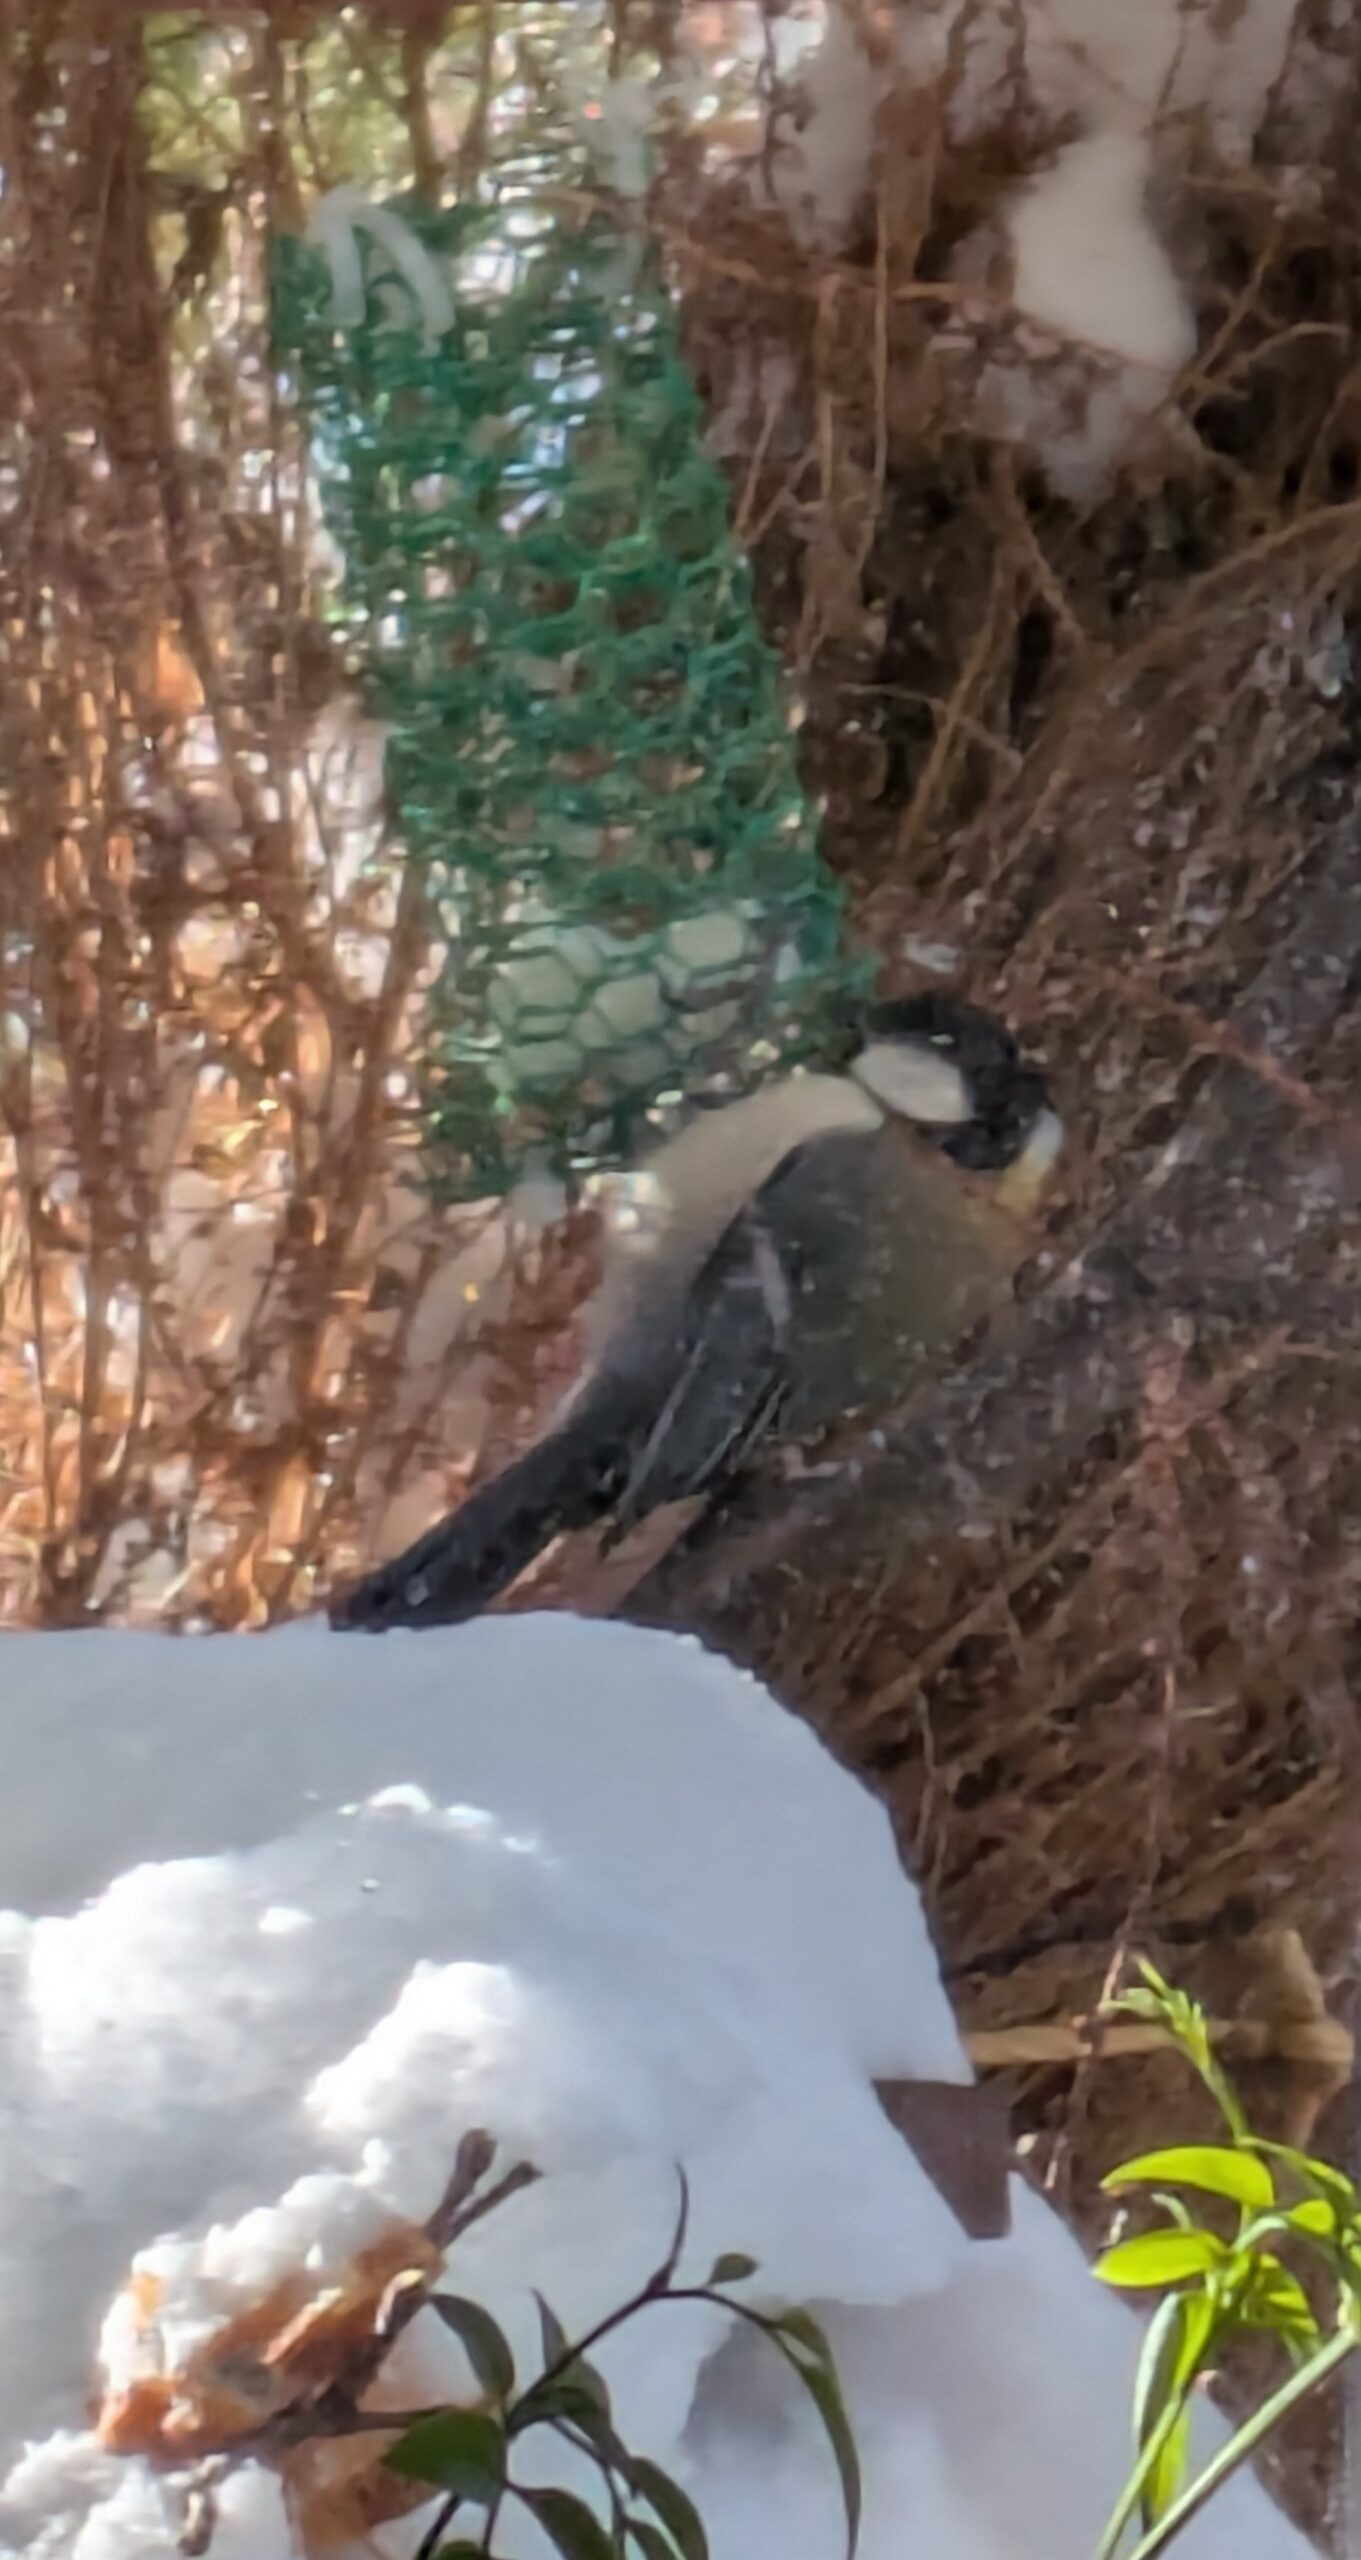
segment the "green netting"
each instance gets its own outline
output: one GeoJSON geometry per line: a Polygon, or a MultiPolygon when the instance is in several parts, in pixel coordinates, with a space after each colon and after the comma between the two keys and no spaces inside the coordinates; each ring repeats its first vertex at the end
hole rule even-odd
{"type": "Polygon", "coordinates": [[[841,950],[839,896],[817,853],[815,816],[799,782],[781,669],[755,622],[748,566],[729,530],[726,486],[702,447],[699,403],[678,352],[668,297],[646,250],[599,218],[566,227],[528,199],[434,214],[407,200],[395,205],[452,286],[453,325],[433,341],[387,257],[364,238],[365,315],[354,328],[334,325],[331,264],[308,244],[281,239],[274,263],[275,337],[307,416],[326,518],[345,564],[339,610],[368,680],[372,710],[391,724],[386,780],[397,838],[429,874],[448,942],[433,1000],[425,1101],[441,1179],[465,1193],[504,1187],[533,1151],[579,1166],[614,1161],[636,1142],[638,1116],[672,1095],[738,1091],[816,1046],[857,973],[841,950]]]}

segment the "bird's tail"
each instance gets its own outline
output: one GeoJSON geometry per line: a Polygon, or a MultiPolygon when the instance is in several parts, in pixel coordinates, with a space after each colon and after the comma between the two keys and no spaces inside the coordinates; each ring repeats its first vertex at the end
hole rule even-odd
{"type": "Polygon", "coordinates": [[[592,1525],[607,1515],[620,1489],[617,1443],[600,1429],[587,1399],[579,1413],[568,1417],[477,1491],[454,1513],[393,1560],[335,1597],[328,1613],[333,1628],[380,1633],[388,1628],[458,1624],[478,1616],[560,1534],[592,1525]]]}

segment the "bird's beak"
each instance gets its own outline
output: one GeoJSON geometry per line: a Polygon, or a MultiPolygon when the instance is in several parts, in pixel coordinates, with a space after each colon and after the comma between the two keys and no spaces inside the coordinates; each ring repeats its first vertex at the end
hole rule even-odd
{"type": "Polygon", "coordinates": [[[1022,1152],[998,1179],[995,1192],[1009,1212],[1020,1218],[1031,1216],[1038,1207],[1061,1155],[1064,1143],[1063,1123],[1053,1111],[1045,1110],[1038,1117],[1022,1152]]]}

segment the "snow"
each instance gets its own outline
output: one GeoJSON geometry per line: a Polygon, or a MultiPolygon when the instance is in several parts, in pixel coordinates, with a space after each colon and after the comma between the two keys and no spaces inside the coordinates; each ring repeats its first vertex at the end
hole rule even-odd
{"type": "MultiPolygon", "coordinates": [[[[752,2298],[821,2305],[842,2359],[866,2472],[865,2560],[913,2547],[963,2560],[1085,2560],[1122,2472],[1136,2329],[1041,2202],[1019,2187],[1009,2241],[969,2243],[879,2107],[872,2078],[968,2076],[925,1926],[881,1808],[756,1684],[690,1642],[615,1625],[523,1616],[369,1643],[309,1624],[242,1639],[99,1633],[7,1637],[0,1714],[9,1819],[0,1836],[0,2552],[33,2560],[148,2560],[176,2549],[185,2484],[88,2433],[89,2402],[154,2372],[209,2371],[223,2325],[289,2282],[343,2285],[359,2251],[431,2213],[464,2132],[480,2126],[543,2173],[457,2243],[455,2282],[497,2313],[526,2372],[536,2368],[535,2284],[574,2333],[628,2297],[666,2248],[683,2160],[694,2197],[687,2273],[734,2247],[759,2258],[752,2298]]],[[[600,2347],[625,2438],[683,2475],[710,2522],[715,2560],[816,2560],[840,2548],[835,2477],[811,2416],[761,2345],[707,2306],[665,2307],[600,2347]]],[[[297,2560],[299,2528],[273,2473],[246,2464],[226,2479],[212,2545],[216,2560],[297,2560]]],[[[1239,2484],[1185,2541],[1189,2560],[1286,2560],[1305,2549],[1252,2484],[1239,2484]]],[[[401,2337],[387,2378],[407,2404],[472,2388],[459,2345],[425,2313],[401,2337]]],[[[591,2490],[568,2447],[529,2440],[538,2474],[591,2490]]],[[[375,2529],[362,2547],[403,2560],[424,2529],[421,2515],[375,2529]]]]}
{"type": "Polygon", "coordinates": [[[1013,295],[1018,308],[1056,331],[1119,354],[1129,362],[1169,376],[1194,352],[1194,322],[1173,265],[1143,215],[1152,156],[1146,138],[1110,130],[1078,141],[1061,153],[1044,179],[1021,197],[1009,223],[1015,259],[1013,295]]]}
{"type": "MultiPolygon", "coordinates": [[[[1284,98],[1304,139],[1332,114],[1336,86],[1318,41],[1298,25],[1298,0],[1249,0],[1217,10],[1192,0],[920,0],[863,14],[829,0],[823,42],[804,73],[802,126],[776,157],[775,192],[803,237],[840,247],[870,182],[876,122],[882,103],[901,83],[940,92],[942,120],[953,140],[972,143],[1021,114],[1061,140],[1050,159],[1000,207],[1001,231],[1013,258],[1010,298],[1016,314],[1043,327],[1049,344],[1017,343],[1006,365],[988,365],[980,391],[980,424],[1026,443],[1043,458],[1054,486],[1077,500],[1099,492],[1166,395],[1196,345],[1190,306],[1151,204],[1152,182],[1180,169],[1189,137],[1203,139],[1226,167],[1245,167],[1272,100],[1284,98]],[[1082,372],[1054,380],[1054,338],[1075,350],[1082,372]]],[[[962,280],[984,263],[991,236],[983,228],[960,244],[953,272],[962,280]]],[[[1338,0],[1342,26],[1351,23],[1352,0],[1338,0]]]]}
{"type": "Polygon", "coordinates": [[[1197,345],[1192,306],[1148,210],[1154,155],[1148,137],[1114,128],[1090,134],[1062,151],[1040,178],[1017,192],[1006,218],[1013,259],[1012,299],[1015,311],[1050,335],[1029,363],[1017,363],[1017,348],[985,368],[979,391],[980,415],[993,429],[1043,451],[1051,485],[1076,502],[1099,494],[1113,460],[1131,447],[1141,425],[1156,412],[1197,345]]]}
{"type": "MultiPolygon", "coordinates": [[[[1143,0],[1136,12],[1123,0],[1024,0],[1021,12],[1025,74],[1036,102],[1054,118],[1075,112],[1089,129],[1145,133],[1157,122],[1204,114],[1213,146],[1225,157],[1243,157],[1283,68],[1297,12],[1297,0],[1246,0],[1228,9],[1205,9],[1192,0],[1143,0]]],[[[971,14],[955,110],[973,130],[996,114],[1016,45],[1011,12],[995,5],[971,14]]],[[[908,18],[934,22],[939,44],[963,12],[963,0],[947,0],[943,9],[918,0],[908,18]]]]}
{"type": "MultiPolygon", "coordinates": [[[[1075,116],[1085,131],[1142,135],[1201,117],[1213,148],[1227,161],[1243,161],[1283,75],[1297,32],[1298,0],[1243,0],[1231,9],[1206,9],[1192,0],[1143,0],[1136,11],[1124,0],[1020,0],[906,0],[893,12],[872,12],[874,61],[863,40],[864,19],[841,0],[829,0],[823,42],[807,67],[801,154],[809,226],[830,238],[843,228],[867,179],[874,113],[897,72],[921,86],[944,84],[951,132],[971,140],[1013,112],[1019,99],[1053,124],[1075,116]]],[[[783,184],[791,189],[795,170],[787,165],[783,184]]]]}
{"type": "Polygon", "coordinates": [[[796,146],[776,153],[773,173],[776,198],[784,203],[796,236],[832,247],[843,240],[866,186],[877,109],[888,87],[883,73],[864,48],[857,23],[835,6],[828,17],[823,41],[803,71],[802,120],[796,146]]]}

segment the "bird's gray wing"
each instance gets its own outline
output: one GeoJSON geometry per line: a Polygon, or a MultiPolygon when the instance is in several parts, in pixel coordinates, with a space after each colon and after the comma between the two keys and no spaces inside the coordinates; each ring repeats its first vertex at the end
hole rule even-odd
{"type": "Polygon", "coordinates": [[[603,1377],[588,1380],[558,1422],[502,1471],[477,1488],[461,1507],[395,1558],[334,1597],[329,1612],[333,1627],[379,1633],[388,1628],[457,1624],[479,1615],[558,1535],[590,1526],[609,1516],[627,1473],[629,1454],[646,1429],[649,1413],[628,1381],[603,1377]]]}
{"type": "Polygon", "coordinates": [[[708,1491],[735,1471],[780,1410],[787,1387],[792,1264],[786,1247],[777,1250],[766,1215],[774,1185],[728,1226],[694,1283],[680,1293],[640,1307],[623,1340],[608,1347],[548,1431],[441,1523],[397,1557],[333,1599],[331,1624],[353,1631],[458,1623],[480,1614],[559,1534],[600,1526],[610,1546],[651,1510],[708,1491]]]}
{"type": "Polygon", "coordinates": [[[640,1316],[630,1340],[586,1380],[555,1426],[406,1551],[334,1598],[331,1624],[352,1631],[458,1623],[481,1613],[559,1534],[607,1524],[607,1548],[656,1507],[705,1491],[733,1469],[772,1418],[783,1395],[788,1292],[768,1238],[751,1212],[730,1227],[698,1281],[681,1318],[680,1339],[664,1316],[653,1326],[640,1316]]]}
{"type": "Polygon", "coordinates": [[[709,1491],[740,1467],[756,1442],[773,1426],[785,1401],[795,1278],[773,1234],[761,1199],[734,1219],[696,1281],[689,1302],[682,1356],[672,1383],[646,1435],[633,1451],[626,1478],[613,1503],[607,1545],[612,1545],[653,1508],[709,1491]]]}

